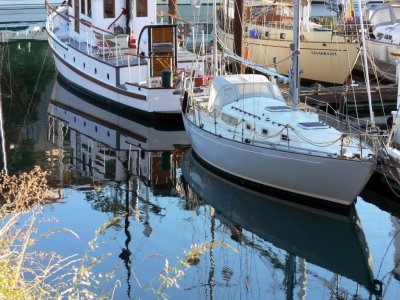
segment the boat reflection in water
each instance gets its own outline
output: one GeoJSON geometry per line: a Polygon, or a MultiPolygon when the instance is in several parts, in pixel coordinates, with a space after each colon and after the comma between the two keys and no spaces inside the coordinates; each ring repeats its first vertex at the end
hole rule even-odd
{"type": "MultiPolygon", "coordinates": [[[[339,278],[343,276],[357,283],[356,294],[358,290],[358,284],[362,285],[369,293],[380,294],[381,284],[373,278],[373,272],[372,261],[361,225],[353,205],[349,216],[339,215],[303,206],[297,205],[292,202],[256,192],[235,184],[219,176],[203,166],[195,156],[194,152],[188,151],[185,155],[182,167],[184,190],[188,201],[193,201],[211,206],[214,210],[216,218],[230,227],[233,239],[240,242],[253,240],[248,237],[254,234],[286,252],[284,265],[285,281],[287,285],[287,297],[292,298],[295,285],[306,293],[307,289],[307,272],[304,264],[309,263],[332,272],[337,279],[337,283],[323,281],[324,285],[332,284],[331,292],[335,289],[340,292],[339,278]],[[296,280],[296,271],[299,276],[296,280]]],[[[318,277],[320,276],[310,271],[309,277],[318,277]]],[[[265,253],[265,249],[260,249],[261,253],[265,253]]]]}
{"type": "MultiPolygon", "coordinates": [[[[197,261],[185,275],[180,289],[167,291],[172,299],[200,298],[231,299],[241,297],[266,298],[259,294],[272,293],[281,296],[283,291],[288,299],[294,298],[294,290],[313,299],[328,293],[332,296],[343,295],[371,294],[377,291],[372,272],[372,263],[359,221],[354,210],[350,216],[335,215],[287,203],[281,199],[261,194],[233,184],[202,167],[193,157],[187,146],[188,141],[184,130],[159,128],[91,104],[90,99],[70,92],[57,80],[48,109],[49,127],[48,139],[53,147],[50,158],[54,170],[59,166],[59,172],[53,172],[64,185],[83,192],[92,209],[116,216],[124,216],[120,225],[110,229],[108,240],[114,241],[109,246],[113,253],[109,269],[122,262],[124,268],[118,272],[124,286],[117,293],[116,299],[139,298],[147,287],[137,286],[132,271],[145,282],[152,280],[153,272],[159,274],[163,261],[160,257],[160,265],[147,259],[158,253],[166,253],[170,258],[178,257],[183,249],[199,243],[227,241],[239,250],[239,255],[221,247],[212,248],[197,261]],[[143,243],[142,236],[147,237],[143,243]],[[149,263],[145,268],[143,262],[149,263]]],[[[90,211],[76,212],[85,216],[85,223],[90,211]]]]}
{"type": "MultiPolygon", "coordinates": [[[[89,98],[69,91],[62,81],[58,80],[55,84],[48,109],[49,125],[48,139],[53,144],[65,149],[69,149],[69,153],[60,152],[59,161],[69,157],[70,165],[84,178],[90,177],[94,181],[126,181],[129,175],[137,175],[149,180],[157,178],[160,189],[164,185],[171,186],[172,182],[161,182],[161,177],[170,178],[170,164],[174,151],[189,143],[185,132],[182,127],[165,129],[154,127],[154,124],[142,123],[123,115],[119,115],[106,108],[102,108],[91,103],[89,98]],[[162,168],[151,168],[158,164],[162,168]],[[157,175],[151,172],[158,170],[157,175]]],[[[59,173],[59,180],[63,175],[59,173]]]]}
{"type": "Polygon", "coordinates": [[[177,165],[187,147],[188,140],[184,128],[156,128],[153,124],[149,124],[117,114],[107,109],[92,104],[91,98],[72,92],[59,80],[55,84],[48,110],[49,127],[48,138],[53,148],[50,152],[51,169],[56,175],[55,181],[61,181],[64,186],[75,186],[76,190],[86,191],[86,198],[91,204],[94,209],[119,216],[124,215],[124,245],[118,255],[125,265],[126,271],[126,292],[129,299],[131,294],[132,253],[129,248],[133,238],[130,227],[132,219],[143,223],[143,234],[149,238],[153,231],[150,221],[151,214],[162,215],[162,208],[150,197],[155,196],[168,196],[175,193],[177,165]],[[53,171],[58,167],[58,172],[53,171]]]}

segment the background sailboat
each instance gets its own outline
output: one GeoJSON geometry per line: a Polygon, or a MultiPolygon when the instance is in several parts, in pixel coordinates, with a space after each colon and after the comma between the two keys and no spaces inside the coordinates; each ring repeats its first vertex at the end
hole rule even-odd
{"type": "MultiPolygon", "coordinates": [[[[237,55],[246,55],[249,60],[258,65],[276,69],[281,74],[288,75],[289,71],[292,52],[291,45],[293,38],[293,26],[300,26],[295,23],[294,15],[299,8],[291,2],[255,1],[244,2],[244,12],[236,12],[240,6],[238,1],[226,0],[221,3],[218,21],[219,26],[218,31],[219,38],[226,47],[232,51],[237,47],[236,43],[242,41],[243,53],[237,55]],[[244,29],[243,39],[234,40],[235,32],[235,22],[239,22],[244,29]],[[241,19],[235,21],[234,16],[241,19]],[[247,48],[247,53],[243,50],[247,48]]],[[[327,82],[341,84],[345,82],[352,70],[359,54],[359,47],[357,39],[336,28],[335,30],[310,21],[310,2],[301,3],[302,21],[300,27],[302,43],[301,60],[300,68],[302,69],[301,78],[319,82],[327,82]]],[[[337,24],[344,23],[338,19],[337,24]]]]}

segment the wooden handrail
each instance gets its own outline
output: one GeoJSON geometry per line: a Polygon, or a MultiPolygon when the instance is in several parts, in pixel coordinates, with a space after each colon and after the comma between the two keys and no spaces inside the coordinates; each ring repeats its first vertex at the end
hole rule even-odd
{"type": "Polygon", "coordinates": [[[128,53],[130,52],[126,52],[122,54],[124,54],[124,55],[137,57],[140,58],[146,59],[163,58],[174,58],[174,56],[157,56],[159,55],[147,56],[138,54],[128,53]]]}
{"type": "Polygon", "coordinates": [[[194,27],[201,28],[199,29],[203,28],[201,26],[186,20],[175,15],[169,13],[165,11],[160,11],[159,13],[158,11],[158,16],[161,17],[165,14],[166,15],[173,18],[178,20],[186,24],[188,24],[194,27]]]}
{"type": "Polygon", "coordinates": [[[45,4],[46,8],[50,9],[52,11],[67,21],[70,22],[69,18],[66,16],[58,12],[57,9],[52,6],[48,1],[49,0],[45,0],[45,4]]]}
{"type": "Polygon", "coordinates": [[[114,35],[114,36],[118,34],[116,34],[113,32],[106,29],[104,29],[92,24],[89,22],[83,19],[80,19],[80,23],[82,23],[82,24],[87,26],[101,31],[108,34],[113,35],[114,35]]]}

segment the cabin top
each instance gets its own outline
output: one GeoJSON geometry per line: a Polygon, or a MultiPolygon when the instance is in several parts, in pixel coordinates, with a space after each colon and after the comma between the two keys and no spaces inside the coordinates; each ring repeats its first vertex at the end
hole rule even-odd
{"type": "Polygon", "coordinates": [[[253,97],[258,97],[273,98],[282,101],[284,101],[283,97],[276,85],[270,82],[265,76],[256,74],[241,74],[237,75],[228,75],[215,77],[210,88],[210,97],[208,107],[208,111],[219,110],[225,105],[241,99],[253,97]]]}

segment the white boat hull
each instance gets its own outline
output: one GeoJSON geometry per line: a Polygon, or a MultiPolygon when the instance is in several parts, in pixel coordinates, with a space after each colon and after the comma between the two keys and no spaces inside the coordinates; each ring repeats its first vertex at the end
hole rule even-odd
{"type": "Polygon", "coordinates": [[[322,157],[277,150],[241,143],[215,135],[195,125],[184,115],[183,119],[185,128],[191,142],[194,152],[203,160],[215,168],[239,178],[268,187],[304,196],[313,200],[318,199],[327,205],[340,206],[348,206],[352,204],[369,179],[374,169],[375,163],[371,161],[361,161],[322,157]]]}
{"type": "Polygon", "coordinates": [[[66,49],[60,47],[54,48],[54,43],[51,36],[49,36],[50,45],[53,49],[55,65],[59,73],[73,84],[83,90],[99,96],[104,99],[108,99],[110,104],[117,106],[124,107],[137,111],[144,114],[154,114],[179,115],[180,105],[178,97],[173,94],[174,89],[148,89],[144,87],[139,87],[134,91],[130,92],[114,85],[108,85],[102,79],[97,80],[93,77],[84,73],[75,67],[66,59],[61,59],[65,56],[66,58],[81,57],[85,60],[87,70],[96,68],[102,71],[103,74],[111,74],[111,80],[113,80],[113,72],[115,68],[110,67],[98,60],[86,56],[79,55],[79,52],[70,47],[66,49]]]}

